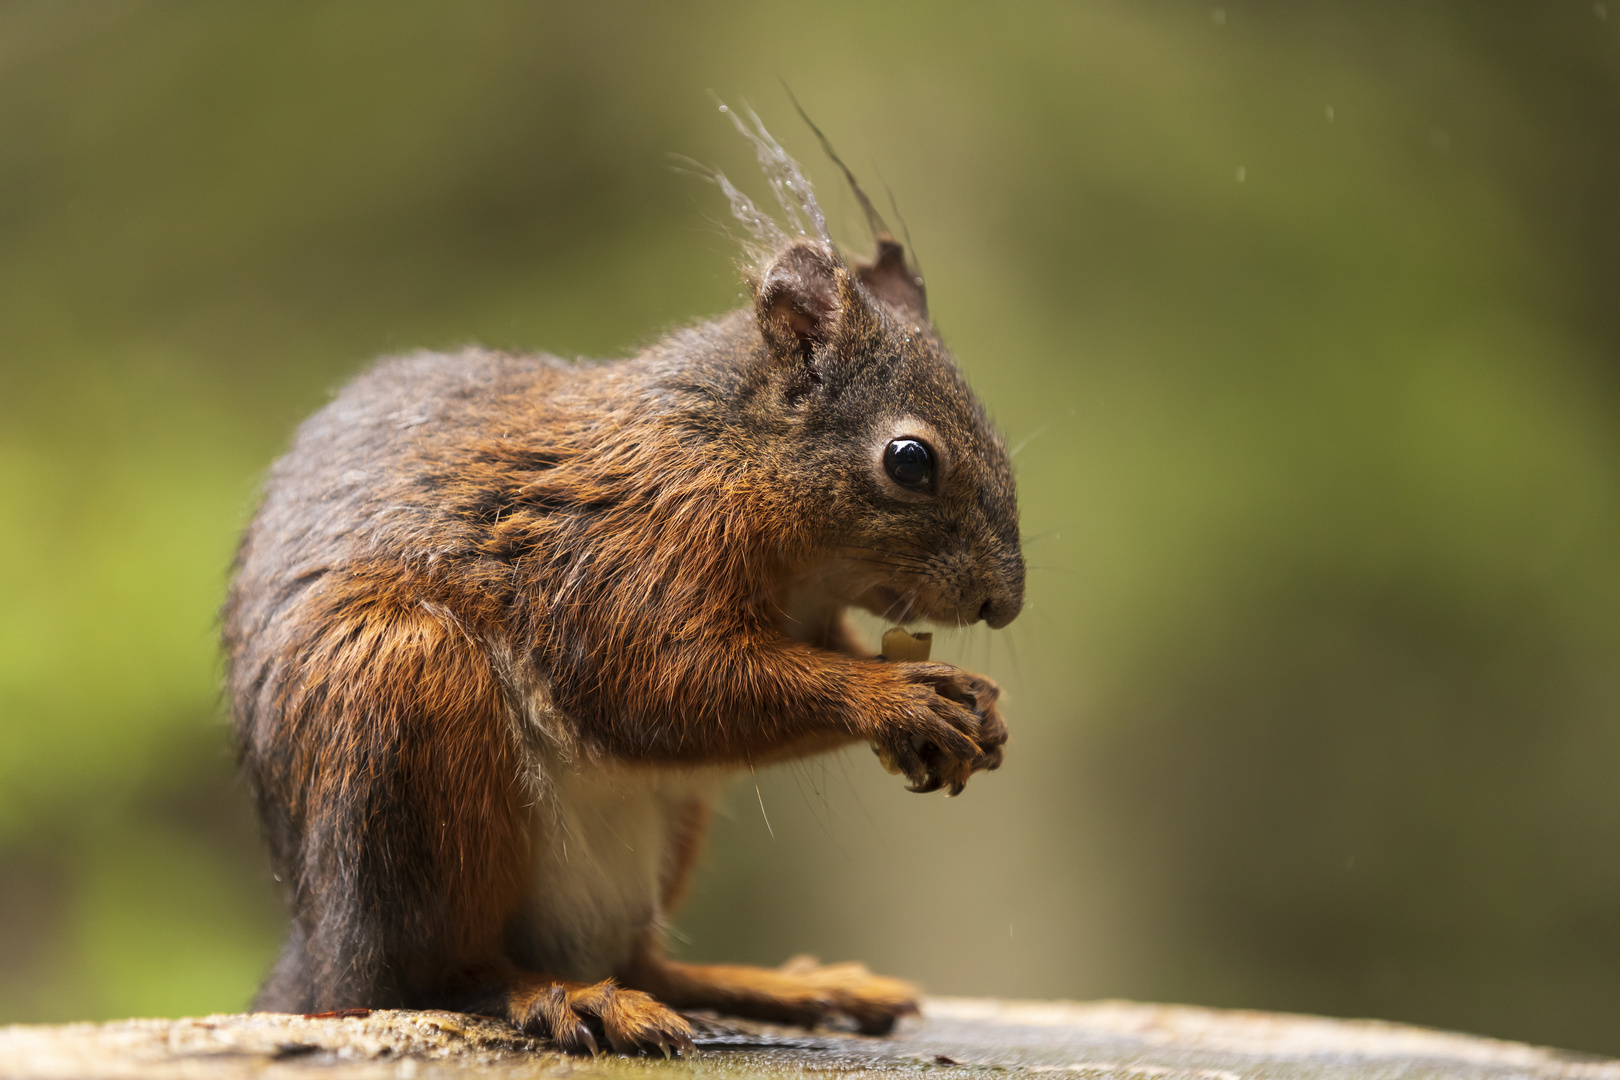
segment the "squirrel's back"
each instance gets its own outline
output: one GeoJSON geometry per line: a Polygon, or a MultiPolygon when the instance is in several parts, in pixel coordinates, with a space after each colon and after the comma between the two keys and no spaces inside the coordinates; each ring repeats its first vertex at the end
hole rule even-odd
{"type": "Polygon", "coordinates": [[[494,433],[535,421],[536,402],[545,402],[579,373],[564,362],[545,354],[519,355],[467,348],[454,353],[420,352],[381,361],[345,386],[335,398],[301,425],[287,453],[272,468],[265,486],[265,496],[239,559],[239,573],[252,582],[291,581],[356,560],[391,556],[414,561],[449,554],[465,546],[478,524],[444,499],[443,478],[466,465],[494,433]]]}

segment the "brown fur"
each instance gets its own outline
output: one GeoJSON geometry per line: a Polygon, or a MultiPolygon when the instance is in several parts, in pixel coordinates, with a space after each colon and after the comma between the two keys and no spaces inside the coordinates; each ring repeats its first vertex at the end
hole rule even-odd
{"type": "Polygon", "coordinates": [[[641,988],[666,1003],[683,1008],[701,1008],[810,1027],[832,1016],[848,1016],[864,1034],[888,1033],[900,1016],[916,1013],[917,987],[901,980],[875,975],[858,963],[821,965],[809,957],[794,958],[777,970],[741,965],[701,965],[676,962],[663,957],[657,945],[649,941],[622,976],[627,984],[641,988]]]}
{"type": "Polygon", "coordinates": [[[858,641],[843,612],[858,605],[895,619],[1004,625],[1023,602],[1016,505],[1004,447],[924,317],[921,282],[887,236],[873,265],[850,267],[826,238],[773,235],[750,271],[754,308],[671,335],[630,360],[594,365],[476,351],[407,357],[374,367],[308,422],[269,478],[264,501],[242,544],[224,618],[230,690],[244,766],[256,792],[277,872],[292,888],[293,931],[259,1005],[299,1011],[424,1004],[491,1011],[574,1049],[690,1049],[689,1026],[665,1005],[713,1008],[808,1023],[839,1014],[874,1032],[915,1006],[911,987],[850,965],[773,970],[685,965],[663,958],[658,929],[688,883],[711,807],[699,777],[868,740],[900,762],[914,790],[961,789],[973,772],[998,767],[1007,735],[992,681],[943,664],[880,663],[858,641]],[[901,436],[934,446],[938,477],[927,490],[902,489],[882,471],[883,446],[901,436]],[[607,813],[645,831],[655,865],[589,846],[592,823],[607,813]],[[573,895],[595,875],[607,875],[603,904],[573,895]]]}
{"type": "Polygon", "coordinates": [[[463,1004],[475,1011],[508,1017],[516,1026],[548,1034],[563,1051],[597,1054],[603,1044],[620,1054],[656,1050],[667,1056],[679,1051],[693,1051],[691,1025],[645,992],[619,987],[612,979],[588,985],[548,975],[527,972],[508,964],[485,972],[487,996],[463,999],[463,1004]]]}

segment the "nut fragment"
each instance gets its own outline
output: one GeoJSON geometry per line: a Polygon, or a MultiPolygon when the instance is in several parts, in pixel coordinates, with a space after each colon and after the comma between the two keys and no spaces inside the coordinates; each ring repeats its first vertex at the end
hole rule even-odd
{"type": "Polygon", "coordinates": [[[884,633],[881,640],[883,657],[889,661],[920,662],[928,661],[930,657],[932,637],[931,633],[912,634],[897,626],[884,633]]]}

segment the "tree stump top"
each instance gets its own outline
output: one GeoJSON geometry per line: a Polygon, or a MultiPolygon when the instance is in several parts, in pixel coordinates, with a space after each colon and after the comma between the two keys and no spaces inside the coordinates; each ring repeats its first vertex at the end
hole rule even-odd
{"type": "Polygon", "coordinates": [[[491,1078],[715,1078],[912,1077],[918,1080],[1059,1080],[1204,1080],[1449,1078],[1476,1080],[1620,1080],[1620,1061],[1383,1022],[1118,1002],[1076,1003],[934,998],[893,1037],[881,1038],[699,1017],[699,1054],[688,1060],[568,1057],[498,1021],[444,1012],[379,1011],[320,1017],[265,1013],[0,1028],[0,1076],[22,1080],[73,1078],[215,1080],[246,1078],[491,1078]]]}

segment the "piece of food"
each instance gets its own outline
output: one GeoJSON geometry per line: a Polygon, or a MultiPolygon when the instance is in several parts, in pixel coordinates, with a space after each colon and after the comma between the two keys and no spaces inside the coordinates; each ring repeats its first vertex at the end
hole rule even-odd
{"type": "Polygon", "coordinates": [[[896,627],[884,633],[881,640],[883,658],[890,661],[921,662],[929,660],[931,651],[932,633],[912,634],[902,628],[896,627]]]}

